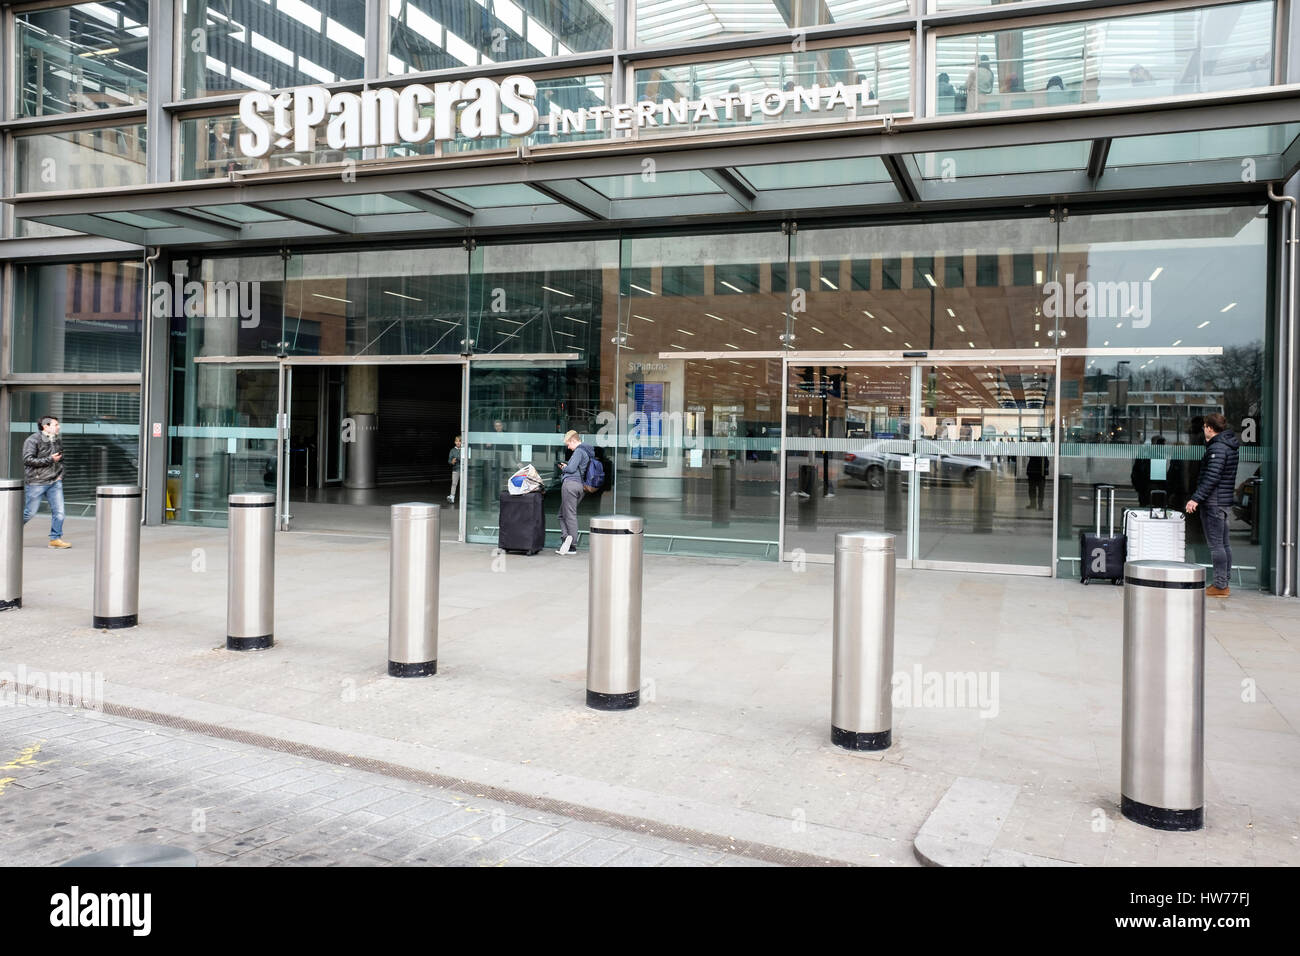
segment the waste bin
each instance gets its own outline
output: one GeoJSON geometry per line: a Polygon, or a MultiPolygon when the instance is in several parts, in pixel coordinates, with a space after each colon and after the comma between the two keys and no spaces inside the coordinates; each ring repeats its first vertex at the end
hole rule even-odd
{"type": "Polygon", "coordinates": [[[603,710],[620,710],[639,706],[642,610],[643,518],[624,515],[603,515],[590,520],[587,680],[587,706],[603,710]]]}
{"type": "Polygon", "coordinates": [[[895,535],[883,532],[860,531],[835,534],[833,625],[832,743],[850,750],[878,750],[890,747],[892,740],[892,685],[894,633],[895,535]]]}
{"type": "Polygon", "coordinates": [[[1165,830],[1196,830],[1203,827],[1204,752],[1204,634],[1205,568],[1179,562],[1144,560],[1125,564],[1122,707],[1121,810],[1125,817],[1149,827],[1165,830]]]}

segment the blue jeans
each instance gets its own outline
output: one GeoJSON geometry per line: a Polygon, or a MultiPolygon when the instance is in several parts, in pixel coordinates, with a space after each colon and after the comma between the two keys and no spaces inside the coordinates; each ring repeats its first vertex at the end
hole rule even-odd
{"type": "Polygon", "coordinates": [[[25,492],[24,525],[38,512],[42,498],[47,500],[52,514],[50,540],[56,540],[61,538],[65,514],[62,481],[58,480],[50,484],[26,484],[25,492]]]}
{"type": "Polygon", "coordinates": [[[1229,541],[1229,514],[1227,509],[1221,506],[1204,503],[1198,509],[1200,513],[1202,526],[1209,549],[1213,566],[1213,586],[1217,588],[1227,588],[1229,584],[1229,575],[1231,567],[1231,553],[1229,541]]]}

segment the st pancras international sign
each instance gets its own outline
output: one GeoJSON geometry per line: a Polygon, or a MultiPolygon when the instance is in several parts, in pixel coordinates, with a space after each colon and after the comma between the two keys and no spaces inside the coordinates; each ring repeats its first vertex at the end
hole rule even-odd
{"type": "Polygon", "coordinates": [[[349,92],[331,92],[320,86],[307,86],[275,94],[257,90],[241,97],[239,115],[243,129],[238,138],[239,151],[248,158],[263,158],[280,149],[305,154],[319,148],[319,126],[325,123],[325,144],[334,151],[453,140],[527,136],[544,126],[550,135],[704,123],[737,124],[760,117],[775,118],[788,113],[821,113],[852,120],[863,107],[870,112],[877,102],[866,84],[773,88],[693,99],[683,98],[567,110],[553,109],[543,121],[537,108],[537,83],[527,76],[513,75],[499,79],[485,78],[349,92]]]}

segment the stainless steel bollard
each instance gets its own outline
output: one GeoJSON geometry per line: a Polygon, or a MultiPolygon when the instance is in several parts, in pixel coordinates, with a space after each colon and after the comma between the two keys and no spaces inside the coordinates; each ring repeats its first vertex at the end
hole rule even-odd
{"type": "Polygon", "coordinates": [[[892,685],[894,638],[895,572],[895,536],[881,531],[839,532],[835,538],[833,640],[832,743],[850,750],[883,750],[892,744],[892,685]]]}
{"type": "Polygon", "coordinates": [[[116,629],[134,627],[138,622],[140,534],[142,493],[140,486],[106,485],[96,489],[96,540],[93,603],[93,628],[116,629]]]}
{"type": "Polygon", "coordinates": [[[226,647],[230,650],[253,650],[269,648],[274,645],[274,583],[275,495],[267,493],[243,493],[228,495],[228,594],[226,647]]]}
{"type": "Polygon", "coordinates": [[[1204,826],[1204,633],[1205,569],[1199,565],[1151,560],[1127,562],[1125,566],[1121,783],[1121,810],[1125,818],[1161,830],[1198,830],[1204,826]]]}
{"type": "Polygon", "coordinates": [[[22,479],[0,479],[0,610],[21,608],[22,583],[24,484],[22,479]]]}
{"type": "Polygon", "coordinates": [[[397,677],[416,677],[437,674],[440,558],[440,505],[414,502],[393,505],[391,509],[390,584],[388,648],[388,674],[397,677]]]}
{"type": "Polygon", "coordinates": [[[605,515],[591,518],[589,545],[589,601],[586,703],[590,707],[603,710],[622,710],[638,707],[640,700],[643,544],[644,523],[642,518],[622,515],[605,515]]]}

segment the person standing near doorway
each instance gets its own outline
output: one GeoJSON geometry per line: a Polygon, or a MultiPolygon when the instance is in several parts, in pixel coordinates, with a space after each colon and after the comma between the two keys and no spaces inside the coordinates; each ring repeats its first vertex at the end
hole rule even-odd
{"type": "Polygon", "coordinates": [[[50,548],[65,549],[72,546],[61,538],[65,516],[62,480],[64,471],[62,445],[59,433],[61,425],[56,417],[46,415],[39,420],[39,430],[24,441],[22,450],[26,485],[25,492],[24,525],[38,512],[42,499],[48,501],[51,512],[50,548]]]}
{"type": "Polygon", "coordinates": [[[560,507],[561,545],[557,552],[562,555],[577,554],[576,543],[578,539],[577,508],[585,494],[584,483],[588,464],[591,456],[587,446],[582,443],[576,430],[568,430],[564,436],[564,445],[571,453],[568,461],[561,466],[561,503],[560,507]]]}
{"type": "Polygon", "coordinates": [[[1225,597],[1229,595],[1229,575],[1231,568],[1231,552],[1229,538],[1229,515],[1233,504],[1240,443],[1238,436],[1229,428],[1223,414],[1213,413],[1204,417],[1203,428],[1207,444],[1201,463],[1198,484],[1186,507],[1187,514],[1200,512],[1201,522],[1213,563],[1213,584],[1205,590],[1207,596],[1225,597]]]}
{"type": "MultiPolygon", "coordinates": [[[[1050,463],[1046,455],[1030,455],[1027,461],[1026,469],[1029,497],[1028,510],[1044,510],[1044,499],[1046,483],[1050,463]]],[[[1041,438],[1035,440],[1041,442],[1041,438]]]]}
{"type": "Polygon", "coordinates": [[[458,434],[454,439],[454,447],[449,451],[448,460],[451,470],[451,488],[450,493],[446,498],[454,505],[460,477],[460,467],[462,455],[462,439],[458,434]]]}

